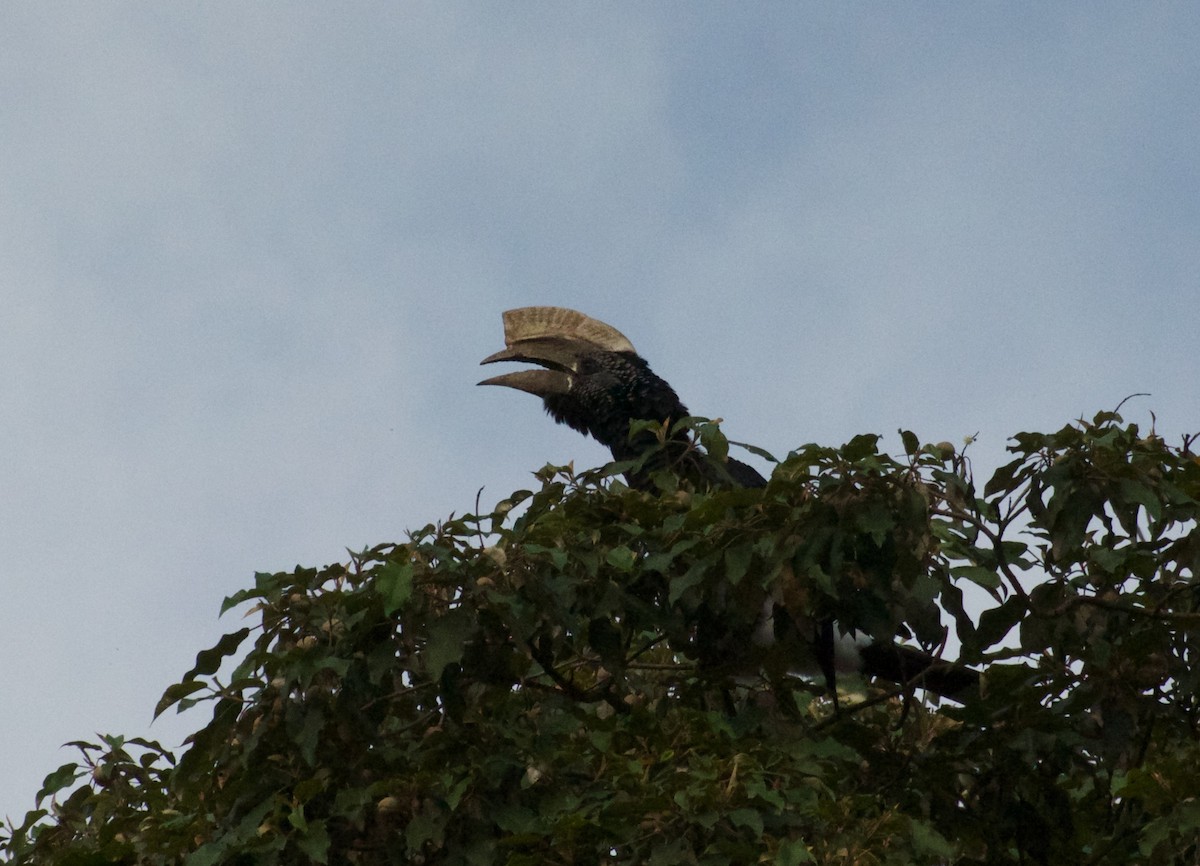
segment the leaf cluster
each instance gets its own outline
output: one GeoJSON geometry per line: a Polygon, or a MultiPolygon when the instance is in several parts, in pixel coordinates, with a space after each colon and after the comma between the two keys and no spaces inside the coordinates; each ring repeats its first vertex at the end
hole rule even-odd
{"type": "MultiPolygon", "coordinates": [[[[1176,448],[1108,412],[1052,434],[1018,434],[1012,460],[977,491],[968,460],[948,444],[926,445],[904,430],[904,456],[887,456],[875,436],[860,436],[840,448],[804,446],[777,464],[766,489],[710,488],[660,471],[657,491],[631,490],[616,477],[622,465],[589,472],[550,466],[538,473],[538,489],[514,493],[487,512],[450,518],[327,567],[257,575],[254,585],[226,600],[223,610],[247,608],[249,624],[226,635],[165,693],[157,708],[210,714],[178,757],[152,741],[107,737],[50,775],[22,824],[0,825],[0,849],[11,863],[635,864],[1190,863],[1200,856],[1200,711],[1195,653],[1200,615],[1200,465],[1187,440],[1176,448]],[[850,684],[836,703],[818,678],[796,675],[816,623],[832,618],[878,639],[901,638],[937,654],[949,648],[982,671],[981,689],[961,706],[931,700],[912,685],[850,684]],[[756,639],[773,604],[779,620],[773,645],[756,639]]],[[[712,460],[720,461],[727,447],[714,424],[692,421],[712,460]]]]}

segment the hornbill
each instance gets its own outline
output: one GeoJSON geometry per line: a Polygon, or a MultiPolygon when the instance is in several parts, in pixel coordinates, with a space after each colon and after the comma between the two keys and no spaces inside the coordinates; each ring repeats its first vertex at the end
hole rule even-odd
{"type": "MultiPolygon", "coordinates": [[[[509,310],[503,314],[506,348],[483,359],[482,364],[509,361],[533,363],[541,368],[508,373],[484,380],[479,385],[502,385],[541,397],[548,415],[608,447],[615,461],[636,461],[659,444],[658,436],[647,428],[631,436],[632,421],[665,422],[665,429],[672,430],[671,423],[690,414],[671,386],[654,372],[624,335],[613,327],[571,309],[535,306],[509,310]]],[[[832,620],[804,626],[813,659],[836,698],[836,673],[854,672],[900,684],[910,684],[958,701],[979,684],[976,670],[943,661],[911,646],[871,639],[852,632],[845,634],[832,620]]],[[[650,471],[662,469],[662,460],[709,483],[763,488],[768,481],[751,466],[731,458],[720,467],[698,455],[686,429],[671,431],[663,447],[625,474],[632,488],[653,489],[650,471]]],[[[755,633],[755,643],[771,643],[781,626],[781,609],[768,598],[755,633]]]]}

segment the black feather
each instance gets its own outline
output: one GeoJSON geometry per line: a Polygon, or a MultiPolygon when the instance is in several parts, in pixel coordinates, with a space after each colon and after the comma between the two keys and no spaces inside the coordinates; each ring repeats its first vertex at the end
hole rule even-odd
{"type": "MultiPolygon", "coordinates": [[[[647,362],[636,353],[593,350],[580,354],[578,364],[572,372],[572,386],[569,392],[548,395],[543,399],[546,410],[556,421],[592,437],[609,448],[615,461],[635,460],[645,454],[659,442],[653,431],[643,430],[630,436],[633,421],[655,421],[669,426],[690,413],[669,383],[654,373],[647,362]]],[[[684,430],[670,436],[660,460],[650,462],[638,473],[627,473],[627,479],[634,488],[649,489],[651,473],[670,463],[678,472],[709,484],[721,482],[720,473],[704,461],[684,430]]],[[[731,481],[738,486],[763,487],[767,480],[750,465],[730,458],[724,467],[731,481]]]]}

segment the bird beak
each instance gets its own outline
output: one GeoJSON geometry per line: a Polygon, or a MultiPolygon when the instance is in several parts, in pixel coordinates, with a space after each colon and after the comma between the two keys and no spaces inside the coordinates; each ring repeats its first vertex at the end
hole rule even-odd
{"type": "Polygon", "coordinates": [[[524,370],[494,377],[480,381],[477,385],[492,385],[505,386],[526,392],[542,398],[555,394],[564,394],[569,392],[571,383],[570,376],[565,373],[549,370],[524,370]]]}
{"type": "Polygon", "coordinates": [[[485,358],[480,364],[486,364],[504,361],[517,361],[533,363],[548,369],[570,372],[574,370],[582,347],[578,341],[567,338],[551,337],[544,337],[511,343],[508,347],[485,358]]]}
{"type": "Polygon", "coordinates": [[[536,364],[546,369],[520,371],[487,379],[477,384],[484,385],[499,385],[513,388],[543,397],[553,394],[567,393],[571,388],[573,372],[578,359],[579,342],[568,339],[543,337],[515,342],[507,348],[485,358],[480,364],[487,364],[504,361],[516,361],[536,364]]]}

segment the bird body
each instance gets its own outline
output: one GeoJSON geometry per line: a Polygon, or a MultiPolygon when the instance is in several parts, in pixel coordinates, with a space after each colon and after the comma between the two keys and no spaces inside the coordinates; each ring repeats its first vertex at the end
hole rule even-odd
{"type": "MultiPolygon", "coordinates": [[[[506,386],[539,396],[551,418],[591,437],[610,449],[615,461],[639,460],[648,454],[659,461],[626,471],[626,480],[637,489],[653,490],[652,473],[665,467],[697,476],[710,485],[765,487],[768,481],[750,465],[730,458],[718,469],[698,452],[686,429],[673,424],[690,414],[672,387],[654,372],[625,336],[609,325],[571,309],[537,306],[506,311],[503,316],[506,348],[485,358],[481,363],[516,361],[537,364],[540,369],[513,372],[486,379],[478,384],[506,386]],[[638,421],[660,422],[667,432],[664,447],[655,431],[645,428],[631,434],[632,425],[638,421]]],[[[818,667],[835,694],[838,673],[860,672],[904,685],[922,677],[920,687],[950,697],[975,687],[979,678],[976,670],[944,662],[918,649],[893,642],[875,641],[830,622],[804,624],[813,665],[797,664],[798,669],[818,667]]],[[[779,599],[767,598],[751,642],[760,647],[773,646],[779,630],[779,599]]]]}

